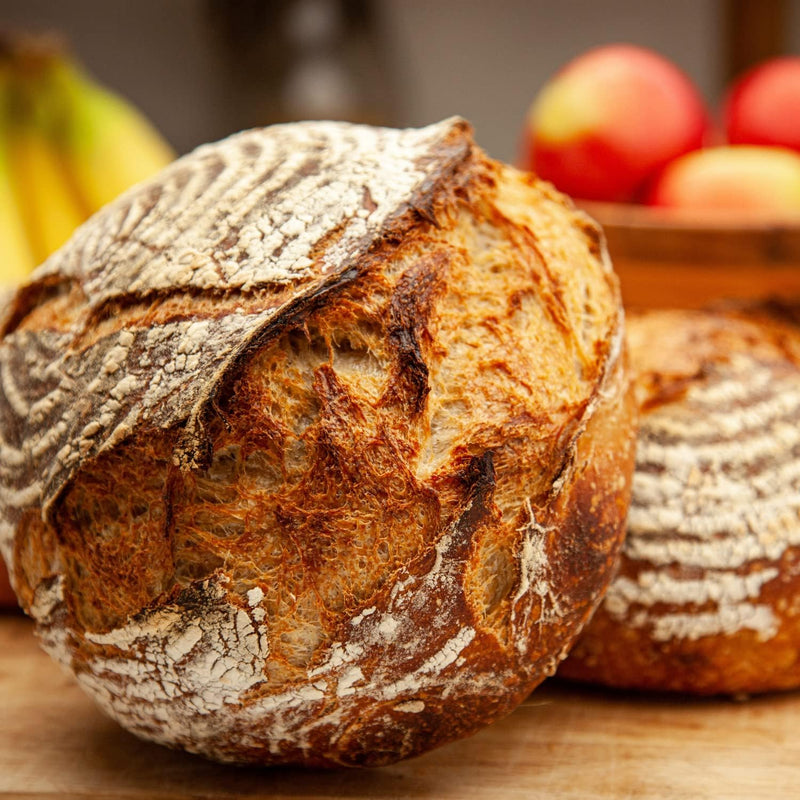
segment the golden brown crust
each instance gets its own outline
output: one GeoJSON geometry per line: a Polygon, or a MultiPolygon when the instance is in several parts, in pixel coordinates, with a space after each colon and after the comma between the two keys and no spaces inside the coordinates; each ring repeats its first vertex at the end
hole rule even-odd
{"type": "MultiPolygon", "coordinates": [[[[321,266],[344,233],[333,227],[309,250],[314,289],[257,277],[228,290],[164,291],[101,301],[115,311],[97,316],[89,285],[31,303],[24,290],[0,353],[11,364],[17,343],[80,334],[70,347],[88,350],[133,334],[124,369],[160,372],[168,383],[185,337],[171,336],[148,352],[136,344],[176,321],[212,323],[240,342],[205,341],[191,381],[179,380],[155,412],[133,395],[131,431],[121,438],[112,424],[56,471],[50,468],[38,502],[5,516],[14,520],[13,555],[18,590],[48,649],[75,671],[84,687],[116,718],[139,735],[229,761],[325,765],[388,763],[471,733],[511,709],[558,664],[608,582],[621,539],[633,461],[634,413],[624,360],[619,292],[597,229],[543,184],[485,158],[461,126],[439,128],[426,142],[422,186],[360,244],[347,269],[337,261],[333,278],[321,266]],[[36,309],[43,303],[58,313],[53,332],[36,309]],[[88,297],[86,320],[75,310],[88,297]]],[[[365,209],[381,207],[376,180],[365,209]]]]}
{"type": "Polygon", "coordinates": [[[765,305],[713,311],[661,311],[629,316],[629,335],[641,415],[641,429],[627,539],[617,576],[604,601],[559,673],[565,677],[623,687],[702,693],[752,693],[800,686],[800,468],[800,334],[792,306],[765,305]]]}

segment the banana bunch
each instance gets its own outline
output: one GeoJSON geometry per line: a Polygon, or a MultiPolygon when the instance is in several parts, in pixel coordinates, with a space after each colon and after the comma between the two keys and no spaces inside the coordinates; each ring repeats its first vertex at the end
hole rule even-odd
{"type": "Polygon", "coordinates": [[[0,39],[0,286],[13,286],[68,239],[78,225],[127,188],[157,172],[176,157],[170,147],[136,108],[94,81],[57,46],[47,41],[0,39]]]}

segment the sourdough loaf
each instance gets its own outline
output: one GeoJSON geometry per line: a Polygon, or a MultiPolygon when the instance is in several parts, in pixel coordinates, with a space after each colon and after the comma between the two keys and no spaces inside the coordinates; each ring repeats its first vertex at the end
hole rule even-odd
{"type": "Polygon", "coordinates": [[[656,311],[629,316],[629,339],[641,413],[641,428],[628,530],[619,573],[590,625],[560,671],[563,676],[616,686],[703,693],[748,693],[800,686],[800,333],[789,306],[763,306],[713,311],[656,311]]]}
{"type": "Polygon", "coordinates": [[[235,763],[384,764],[471,733],[512,709],[556,666],[605,589],[621,540],[633,465],[634,405],[625,371],[620,295],[597,227],[544,183],[488,159],[474,144],[467,124],[455,118],[420,130],[395,131],[335,123],[300,123],[246,132],[192,153],[101,211],[19,291],[3,322],[0,350],[2,449],[2,544],[21,603],[34,618],[43,645],[116,720],[142,737],[235,763]]]}

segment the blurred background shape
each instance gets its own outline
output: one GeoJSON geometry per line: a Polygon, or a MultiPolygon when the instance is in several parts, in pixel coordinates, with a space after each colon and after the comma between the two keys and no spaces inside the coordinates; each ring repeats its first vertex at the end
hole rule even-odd
{"type": "Polygon", "coordinates": [[[603,0],[495,0],[169,0],[140,0],[135,3],[109,3],[102,0],[4,0],[0,5],[0,25],[36,30],[56,30],[66,35],[79,59],[97,79],[132,100],[157,126],[180,153],[244,127],[302,118],[334,117],[395,125],[420,125],[457,113],[473,121],[479,142],[495,157],[510,161],[516,159],[520,121],[538,88],[568,60],[598,44],[627,41],[657,50],[691,75],[709,102],[715,102],[731,74],[777,50],[800,51],[800,17],[797,0],[603,0]]]}

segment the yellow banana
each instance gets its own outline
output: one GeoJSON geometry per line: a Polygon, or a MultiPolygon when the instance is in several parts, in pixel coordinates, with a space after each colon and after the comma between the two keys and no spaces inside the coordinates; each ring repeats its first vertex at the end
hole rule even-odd
{"type": "Polygon", "coordinates": [[[11,86],[11,107],[7,129],[10,170],[20,210],[35,259],[39,263],[66,242],[74,230],[89,214],[82,205],[55,145],[53,119],[46,94],[37,76],[16,76],[11,86]]]}
{"type": "Polygon", "coordinates": [[[35,267],[35,259],[27,238],[25,227],[18,206],[11,175],[7,136],[7,118],[9,103],[6,75],[0,74],[0,288],[17,284],[35,267]]]}
{"type": "Polygon", "coordinates": [[[175,153],[160,135],[139,111],[115,94],[97,84],[66,59],[58,59],[53,64],[53,80],[64,102],[64,120],[61,140],[65,159],[76,185],[92,213],[136,183],[156,173],[175,158],[175,153]]]}
{"type": "Polygon", "coordinates": [[[0,284],[17,281],[68,239],[76,227],[91,214],[131,186],[152,175],[174,159],[175,153],[138,110],[85,75],[64,53],[63,46],[47,37],[0,35],[0,284]]]}

